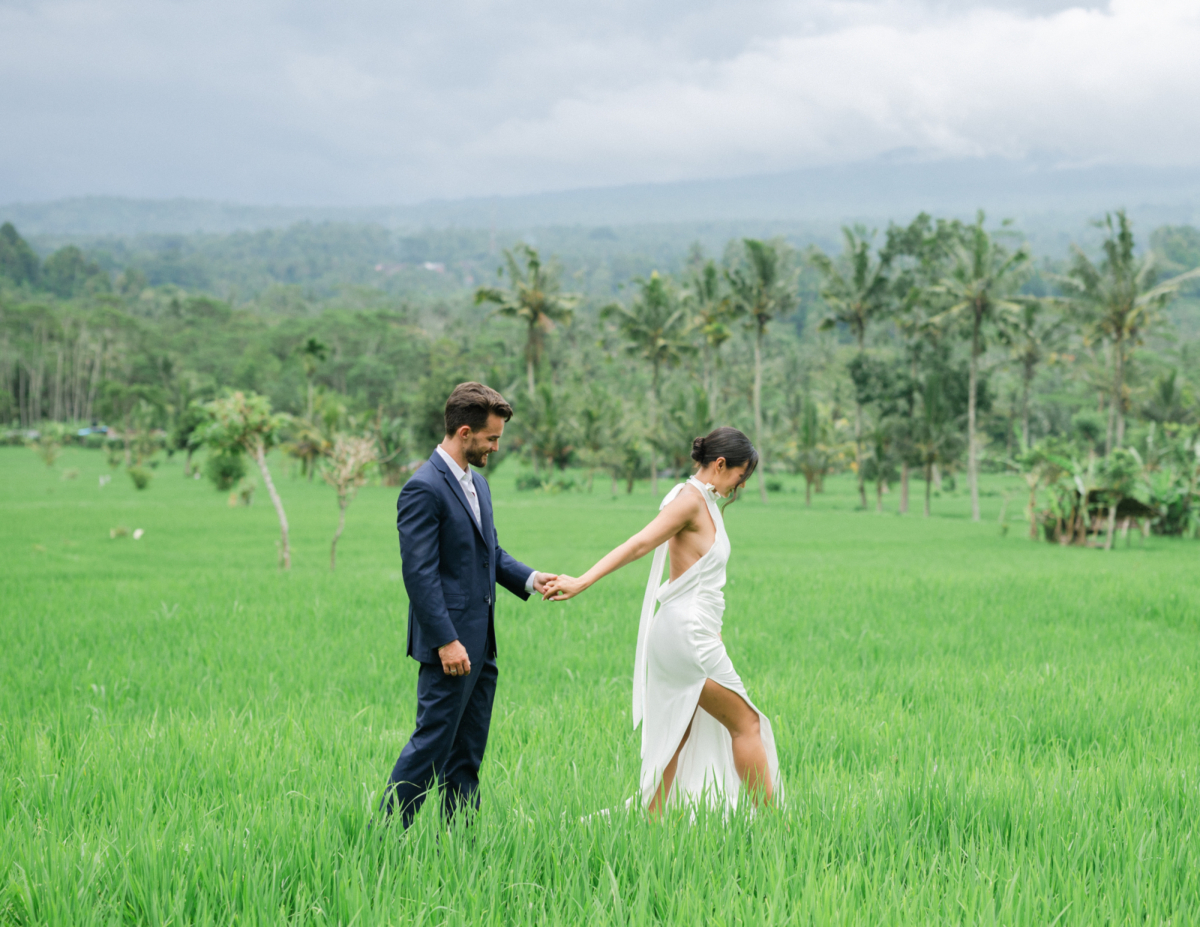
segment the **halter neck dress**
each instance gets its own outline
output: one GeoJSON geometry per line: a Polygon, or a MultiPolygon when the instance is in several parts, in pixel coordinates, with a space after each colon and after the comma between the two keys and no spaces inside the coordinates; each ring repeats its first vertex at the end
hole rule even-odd
{"type": "Polygon", "coordinates": [[[753,704],[721,641],[724,607],[723,589],[731,547],[713,487],[694,478],[671,489],[659,509],[672,502],[688,484],[703,496],[717,533],[713,545],[697,562],[673,581],[661,582],[667,557],[667,543],[656,549],[641,614],[633,684],[633,724],[642,723],[640,794],[643,806],[648,806],[658,789],[664,772],[691,722],[691,734],[680,755],[668,804],[704,803],[714,808],[736,809],[741,784],[733,760],[732,739],[725,727],[697,704],[707,678],[738,694],[758,715],[776,803],[784,799],[772,727],[766,716],[753,704]]]}

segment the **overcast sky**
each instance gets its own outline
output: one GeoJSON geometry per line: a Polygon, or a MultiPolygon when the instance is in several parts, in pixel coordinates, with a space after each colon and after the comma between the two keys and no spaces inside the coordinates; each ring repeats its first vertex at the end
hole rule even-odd
{"type": "Polygon", "coordinates": [[[1200,166],[1200,2],[1193,0],[966,2],[906,0],[608,0],[443,0],[419,3],[373,0],[0,0],[0,203],[87,194],[206,197],[257,204],[399,204],[440,197],[520,193],[636,182],[737,176],[882,157],[1031,156],[1069,164],[1105,163],[1200,166]]]}

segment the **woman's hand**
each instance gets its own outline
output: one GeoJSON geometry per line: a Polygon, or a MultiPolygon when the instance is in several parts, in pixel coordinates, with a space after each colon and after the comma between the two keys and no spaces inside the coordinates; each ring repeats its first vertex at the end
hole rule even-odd
{"type": "Polygon", "coordinates": [[[553,601],[565,601],[577,595],[587,587],[581,579],[561,574],[545,584],[545,590],[543,596],[544,600],[553,601]]]}

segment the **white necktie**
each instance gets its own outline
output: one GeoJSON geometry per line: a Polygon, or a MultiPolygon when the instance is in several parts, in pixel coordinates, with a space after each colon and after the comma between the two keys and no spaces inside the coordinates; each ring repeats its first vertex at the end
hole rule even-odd
{"type": "Polygon", "coordinates": [[[461,482],[477,524],[482,527],[480,507],[473,481],[473,475],[468,468],[461,478],[461,482]]]}

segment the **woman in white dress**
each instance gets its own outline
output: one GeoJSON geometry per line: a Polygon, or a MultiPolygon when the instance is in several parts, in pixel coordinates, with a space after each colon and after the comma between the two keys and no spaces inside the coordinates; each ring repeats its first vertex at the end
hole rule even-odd
{"type": "Polygon", "coordinates": [[[560,602],[574,597],[604,576],[655,550],[639,628],[633,687],[633,724],[642,723],[641,801],[656,816],[666,804],[706,802],[713,807],[735,808],[742,787],[756,805],[778,801],[782,793],[773,734],[768,720],[754,705],[727,655],[721,636],[724,599],[722,590],[730,547],[717,499],[732,500],[758,464],[758,454],[742,431],[724,426],[693,442],[692,457],[697,466],[695,476],[669,491],[656,518],[648,526],[605,556],[580,578],[561,575],[548,583],[544,598],[560,602]],[[663,565],[669,551],[670,581],[662,583],[663,565]]]}

